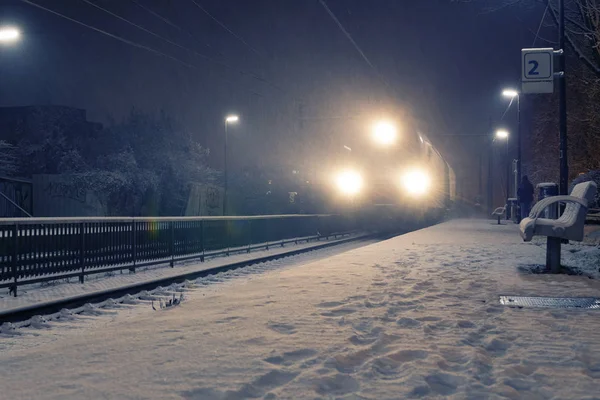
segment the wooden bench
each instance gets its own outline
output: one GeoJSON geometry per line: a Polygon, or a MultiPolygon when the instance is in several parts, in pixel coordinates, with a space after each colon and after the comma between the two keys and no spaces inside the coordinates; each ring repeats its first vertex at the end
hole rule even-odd
{"type": "Polygon", "coordinates": [[[536,203],[528,217],[523,219],[520,224],[520,234],[524,241],[531,241],[534,236],[547,236],[547,249],[546,266],[553,272],[558,272],[560,268],[561,251],[560,247],[562,239],[582,241],[584,236],[584,228],[589,202],[593,201],[598,187],[595,182],[590,181],[576,185],[569,196],[556,196],[548,197],[536,203]],[[545,209],[550,206],[562,202],[566,203],[563,214],[557,219],[549,219],[540,217],[545,209]]]}

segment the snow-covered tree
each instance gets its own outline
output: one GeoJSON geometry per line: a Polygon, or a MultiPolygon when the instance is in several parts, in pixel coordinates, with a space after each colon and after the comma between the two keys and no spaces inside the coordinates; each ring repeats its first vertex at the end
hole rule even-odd
{"type": "Polygon", "coordinates": [[[114,186],[101,189],[110,200],[116,213],[123,213],[125,208],[135,209],[135,213],[170,215],[181,215],[187,202],[190,183],[209,183],[215,180],[217,173],[207,165],[209,151],[198,144],[182,126],[164,113],[154,116],[136,111],[132,112],[124,121],[113,125],[107,129],[99,146],[105,154],[97,158],[97,168],[94,172],[114,186]],[[115,182],[120,189],[115,190],[115,182]]]}
{"type": "Polygon", "coordinates": [[[15,155],[15,150],[14,146],[10,144],[5,141],[0,140],[0,176],[10,176],[14,175],[17,170],[17,161],[15,155]]]}

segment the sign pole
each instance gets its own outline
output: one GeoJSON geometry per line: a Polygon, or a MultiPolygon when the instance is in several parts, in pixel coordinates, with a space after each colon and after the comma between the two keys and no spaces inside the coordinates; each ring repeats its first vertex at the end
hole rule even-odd
{"type": "Polygon", "coordinates": [[[516,174],[515,193],[515,197],[517,197],[517,188],[521,181],[522,169],[522,143],[521,120],[521,92],[517,96],[517,151],[516,174]]]}
{"type": "Polygon", "coordinates": [[[560,72],[559,81],[559,137],[560,151],[559,155],[560,161],[560,180],[559,191],[560,195],[568,195],[568,177],[567,142],[567,112],[566,89],[566,77],[565,68],[566,64],[565,47],[565,13],[564,0],[559,0],[559,47],[561,52],[559,55],[559,68],[560,72]]]}

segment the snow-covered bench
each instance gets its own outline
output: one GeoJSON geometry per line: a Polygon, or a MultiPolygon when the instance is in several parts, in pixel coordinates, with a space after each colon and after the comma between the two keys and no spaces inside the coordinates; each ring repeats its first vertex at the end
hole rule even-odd
{"type": "Polygon", "coordinates": [[[498,225],[500,225],[500,220],[504,215],[506,212],[506,207],[497,207],[492,214],[492,216],[498,218],[498,225]]]}
{"type": "Polygon", "coordinates": [[[545,198],[534,205],[528,218],[524,218],[520,224],[520,233],[524,241],[531,241],[534,236],[546,236],[548,239],[546,266],[552,270],[557,272],[560,267],[560,244],[562,239],[578,241],[582,241],[584,236],[584,226],[589,202],[593,200],[597,190],[597,186],[595,182],[591,181],[576,185],[569,196],[554,196],[545,198]],[[565,209],[562,215],[557,219],[549,219],[540,217],[545,209],[550,206],[562,202],[566,203],[565,209]]]}

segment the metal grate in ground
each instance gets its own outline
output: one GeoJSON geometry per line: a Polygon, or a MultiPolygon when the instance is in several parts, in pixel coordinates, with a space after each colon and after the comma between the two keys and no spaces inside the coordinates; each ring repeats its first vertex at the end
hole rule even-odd
{"type": "Polygon", "coordinates": [[[595,309],[600,309],[600,298],[578,297],[566,298],[544,297],[511,296],[510,296],[500,296],[499,300],[501,304],[509,306],[520,307],[554,308],[595,309]]]}

